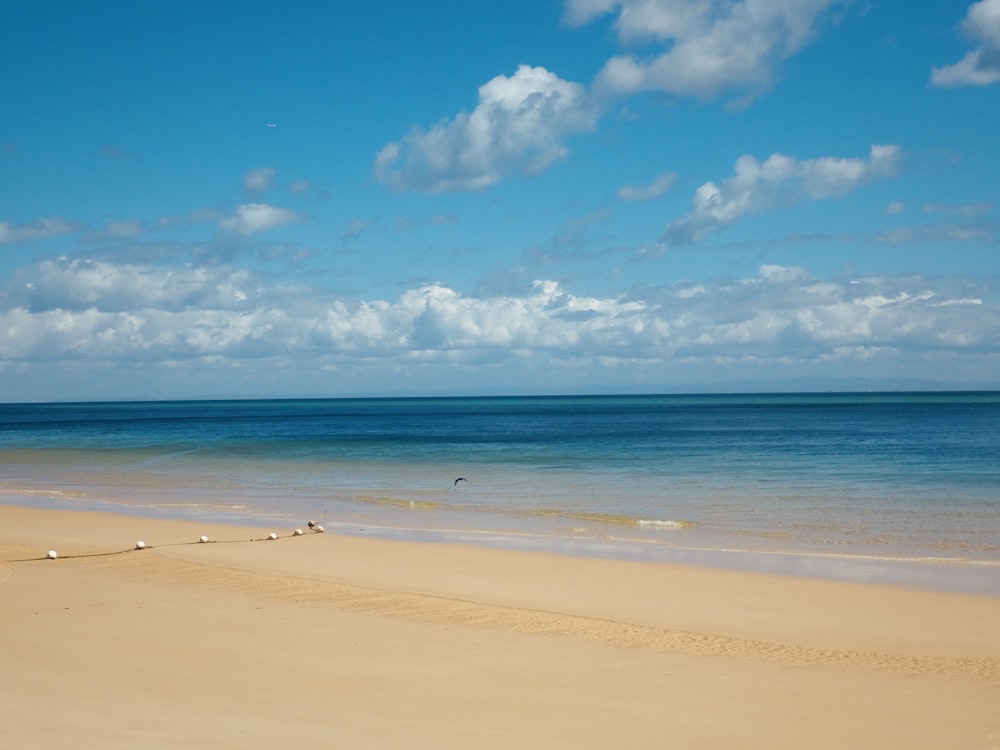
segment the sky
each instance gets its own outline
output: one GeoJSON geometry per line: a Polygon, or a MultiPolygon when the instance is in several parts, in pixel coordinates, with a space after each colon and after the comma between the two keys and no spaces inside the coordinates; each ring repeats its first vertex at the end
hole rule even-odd
{"type": "Polygon", "coordinates": [[[297,0],[150,3],[42,0],[8,3],[0,16],[0,401],[946,388],[1000,388],[1000,0],[542,0],[334,3],[297,0]]]}

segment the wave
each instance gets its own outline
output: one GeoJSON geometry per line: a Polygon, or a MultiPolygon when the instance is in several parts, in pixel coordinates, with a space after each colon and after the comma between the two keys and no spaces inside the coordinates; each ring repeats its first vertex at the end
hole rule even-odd
{"type": "Polygon", "coordinates": [[[671,529],[680,529],[693,527],[695,522],[652,519],[645,519],[626,515],[556,509],[541,509],[516,511],[516,515],[530,517],[535,516],[561,518],[569,520],[584,521],[602,524],[637,526],[650,528],[671,529]]]}
{"type": "MultiPolygon", "coordinates": [[[[758,557],[777,557],[868,562],[967,566],[989,568],[1000,568],[1000,560],[969,557],[948,557],[929,555],[901,554],[876,554],[861,552],[835,552],[813,549],[791,549],[738,547],[703,545],[679,545],[671,543],[668,548],[674,552],[700,553],[758,557]]],[[[656,540],[641,540],[625,537],[607,537],[608,541],[627,543],[645,543],[655,547],[661,546],[656,540]]]]}
{"type": "Polygon", "coordinates": [[[683,521],[644,519],[639,519],[637,524],[641,527],[645,527],[669,529],[683,529],[690,528],[696,525],[694,521],[683,521]]]}
{"type": "Polygon", "coordinates": [[[36,496],[56,498],[85,498],[89,497],[89,493],[85,491],[63,490],[49,490],[18,488],[3,488],[0,492],[11,495],[36,496]]]}
{"type": "Polygon", "coordinates": [[[519,509],[498,508],[494,506],[448,503],[426,500],[417,500],[393,497],[364,495],[350,497],[352,501],[363,503],[419,510],[432,510],[526,518],[542,518],[561,519],[569,521],[581,521],[596,524],[618,526],[632,526],[651,529],[678,530],[690,528],[696,525],[693,521],[683,520],[649,519],[627,515],[553,508],[519,509]]]}

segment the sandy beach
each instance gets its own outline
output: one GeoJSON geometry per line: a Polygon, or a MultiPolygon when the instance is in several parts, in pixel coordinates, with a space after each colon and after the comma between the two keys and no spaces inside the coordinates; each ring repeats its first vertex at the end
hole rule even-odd
{"type": "Polygon", "coordinates": [[[356,748],[618,748],[1000,748],[1000,598],[942,593],[656,564],[309,533],[293,536],[294,527],[225,526],[91,512],[47,511],[0,505],[0,723],[8,746],[40,748],[241,748],[309,746],[356,748]]]}

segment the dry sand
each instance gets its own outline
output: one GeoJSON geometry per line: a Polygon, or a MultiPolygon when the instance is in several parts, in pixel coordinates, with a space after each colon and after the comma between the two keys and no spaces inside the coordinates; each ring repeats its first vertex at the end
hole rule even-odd
{"type": "Polygon", "coordinates": [[[10,748],[264,748],[303,746],[350,748],[937,748],[1000,749],[1000,599],[653,564],[316,534],[292,537],[290,528],[227,527],[89,512],[55,512],[0,506],[0,660],[0,735],[10,748]],[[274,531],[277,541],[255,541],[274,531]],[[54,547],[60,558],[44,559],[54,547]]]}

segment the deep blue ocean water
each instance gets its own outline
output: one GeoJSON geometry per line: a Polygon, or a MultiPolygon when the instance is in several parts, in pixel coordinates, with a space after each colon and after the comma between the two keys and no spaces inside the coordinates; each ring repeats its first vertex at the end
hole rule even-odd
{"type": "Polygon", "coordinates": [[[0,405],[0,502],[42,506],[116,510],[227,521],[300,525],[308,519],[324,521],[331,531],[462,541],[646,559],[705,563],[874,580],[928,576],[928,584],[1000,594],[1000,393],[904,393],[289,400],[0,405]]]}

